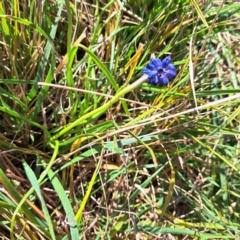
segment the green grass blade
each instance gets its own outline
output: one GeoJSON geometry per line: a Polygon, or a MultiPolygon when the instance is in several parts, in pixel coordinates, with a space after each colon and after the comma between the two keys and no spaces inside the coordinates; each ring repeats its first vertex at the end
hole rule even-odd
{"type": "Polygon", "coordinates": [[[78,227],[77,229],[76,223],[74,219],[74,213],[70,200],[67,196],[63,187],[61,183],[54,172],[51,170],[49,170],[48,173],[48,177],[56,192],[60,200],[67,217],[68,222],[70,230],[70,233],[71,239],[78,240],[79,238],[78,227]]]}
{"type": "Polygon", "coordinates": [[[35,83],[32,88],[27,97],[28,101],[30,101],[36,96],[38,87],[38,82],[42,80],[43,78],[44,72],[47,65],[48,64],[46,64],[49,58],[51,51],[53,51],[53,46],[52,41],[55,37],[57,30],[58,26],[61,16],[64,0],[61,0],[61,4],[59,6],[58,12],[54,22],[53,21],[49,38],[47,35],[44,35],[48,41],[47,42],[45,49],[45,52],[40,61],[36,75],[35,83]]]}
{"type": "Polygon", "coordinates": [[[39,199],[41,203],[42,209],[44,213],[44,215],[46,219],[47,224],[50,235],[52,240],[56,240],[56,235],[55,237],[53,225],[51,219],[51,218],[47,209],[47,207],[43,197],[41,193],[40,187],[36,177],[34,173],[30,167],[26,162],[27,161],[23,161],[23,165],[28,178],[31,184],[39,199]]]}

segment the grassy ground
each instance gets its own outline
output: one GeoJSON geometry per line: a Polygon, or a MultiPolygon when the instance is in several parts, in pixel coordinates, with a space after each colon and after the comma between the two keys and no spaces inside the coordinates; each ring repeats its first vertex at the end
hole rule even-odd
{"type": "Polygon", "coordinates": [[[42,1],[0,1],[1,36],[0,87],[0,236],[4,239],[234,239],[240,238],[239,209],[240,166],[239,162],[240,140],[240,47],[240,5],[238,1],[171,1],[67,1],[42,1]],[[178,75],[166,86],[144,83],[136,86],[136,80],[142,76],[141,70],[149,63],[150,58],[162,58],[170,55],[178,75]]]}

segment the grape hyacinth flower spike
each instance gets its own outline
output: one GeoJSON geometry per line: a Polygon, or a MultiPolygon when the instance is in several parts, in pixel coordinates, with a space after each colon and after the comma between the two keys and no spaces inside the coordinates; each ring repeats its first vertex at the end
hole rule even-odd
{"type": "Polygon", "coordinates": [[[169,81],[169,78],[174,78],[176,75],[176,70],[175,66],[171,63],[171,58],[172,57],[168,56],[162,60],[155,58],[156,59],[151,59],[150,62],[142,71],[144,73],[148,76],[148,82],[151,84],[156,85],[158,84],[167,85],[169,81]]]}

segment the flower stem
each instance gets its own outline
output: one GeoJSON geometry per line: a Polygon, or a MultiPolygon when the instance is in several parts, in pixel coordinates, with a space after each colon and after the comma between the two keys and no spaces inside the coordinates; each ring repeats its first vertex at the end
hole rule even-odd
{"type": "Polygon", "coordinates": [[[69,131],[73,128],[77,126],[80,126],[94,120],[105,112],[106,112],[109,107],[110,107],[122,97],[127,93],[131,91],[136,88],[144,82],[148,81],[148,76],[145,74],[133,83],[120,91],[111,99],[108,102],[94,110],[88,113],[76,120],[72,123],[67,126],[62,130],[58,133],[53,136],[50,140],[50,142],[54,141],[69,131]]]}

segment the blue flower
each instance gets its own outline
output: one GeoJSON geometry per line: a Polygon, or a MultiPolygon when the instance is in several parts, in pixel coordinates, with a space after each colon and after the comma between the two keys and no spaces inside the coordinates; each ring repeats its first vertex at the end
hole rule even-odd
{"type": "Polygon", "coordinates": [[[151,84],[156,85],[158,84],[167,85],[169,81],[168,79],[176,76],[176,69],[174,65],[172,64],[171,63],[171,58],[172,57],[168,56],[162,60],[155,58],[156,59],[151,59],[149,64],[142,70],[142,72],[148,75],[150,85],[151,84]]]}

